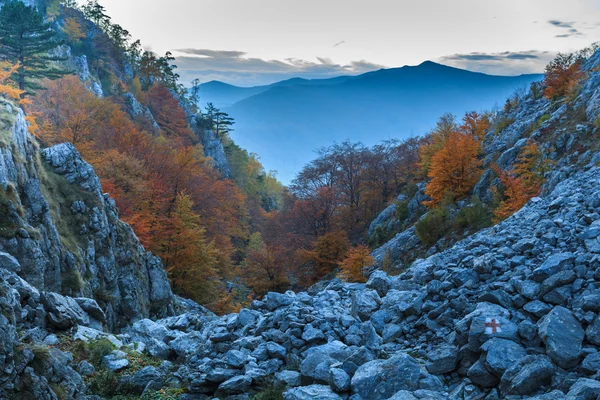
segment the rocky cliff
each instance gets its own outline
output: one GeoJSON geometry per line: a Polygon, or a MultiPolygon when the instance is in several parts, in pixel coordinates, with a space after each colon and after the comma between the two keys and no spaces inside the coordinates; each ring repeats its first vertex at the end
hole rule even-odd
{"type": "Polygon", "coordinates": [[[33,137],[29,135],[22,111],[10,103],[1,102],[3,126],[0,136],[0,210],[2,223],[0,229],[0,251],[11,254],[19,262],[19,268],[12,269],[39,291],[61,292],[73,296],[95,298],[106,311],[108,328],[113,328],[149,315],[166,316],[172,309],[172,293],[160,260],[144,250],[129,226],[119,220],[114,201],[102,193],[100,183],[91,166],[84,161],[72,145],[63,144],[41,150],[33,137]]]}

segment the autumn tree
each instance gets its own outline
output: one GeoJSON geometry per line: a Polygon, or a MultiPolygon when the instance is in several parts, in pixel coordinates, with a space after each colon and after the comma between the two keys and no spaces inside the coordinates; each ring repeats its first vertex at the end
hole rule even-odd
{"type": "Polygon", "coordinates": [[[545,181],[545,174],[550,171],[553,165],[552,160],[548,159],[537,144],[530,140],[521,150],[514,166],[510,171],[502,171],[496,166],[494,170],[501,180],[501,184],[504,189],[503,194],[504,198],[494,212],[497,221],[505,219],[520,209],[533,197],[539,195],[540,190],[542,185],[545,181]]]}
{"type": "Polygon", "coordinates": [[[164,84],[156,83],[150,87],[145,96],[145,101],[159,126],[166,136],[181,138],[184,143],[191,143],[193,134],[186,120],[185,114],[178,101],[173,96],[168,88],[164,84]]]}
{"type": "Polygon", "coordinates": [[[75,44],[85,38],[86,36],[82,29],[80,24],[76,19],[72,17],[67,17],[69,18],[65,18],[63,29],[63,31],[67,36],[69,43],[75,44]]]}
{"type": "Polygon", "coordinates": [[[419,151],[420,159],[419,165],[422,175],[427,177],[431,166],[433,156],[442,149],[451,135],[459,130],[455,116],[451,114],[443,114],[436,124],[436,126],[427,136],[419,151]]]}
{"type": "Polygon", "coordinates": [[[489,129],[491,124],[490,118],[489,114],[485,113],[479,113],[475,111],[470,111],[472,112],[467,112],[463,118],[463,123],[460,127],[461,131],[468,134],[477,140],[481,142],[489,129]]]}
{"type": "Polygon", "coordinates": [[[554,163],[544,154],[538,144],[531,140],[529,140],[519,153],[513,171],[516,175],[520,177],[530,189],[531,192],[536,194],[545,180],[546,173],[550,171],[554,163]]]}
{"type": "Polygon", "coordinates": [[[510,171],[502,171],[496,168],[496,172],[500,179],[503,189],[504,187],[503,194],[504,198],[494,211],[495,221],[498,222],[507,218],[523,207],[527,203],[530,198],[529,189],[523,180],[510,171]]]}
{"type": "Polygon", "coordinates": [[[161,244],[159,253],[176,291],[183,295],[201,303],[213,302],[217,296],[215,289],[218,277],[215,267],[217,250],[206,240],[205,233],[198,215],[193,212],[193,200],[186,194],[182,192],[176,196],[175,208],[167,223],[171,232],[161,244]]]}
{"type": "Polygon", "coordinates": [[[327,275],[335,271],[339,263],[346,255],[350,244],[348,240],[347,235],[344,231],[337,231],[333,232],[329,232],[317,238],[310,250],[302,250],[299,252],[307,267],[307,270],[303,272],[309,282],[315,282],[327,275]]]}
{"type": "Polygon", "coordinates": [[[18,65],[14,65],[7,62],[0,62],[0,95],[8,99],[20,102],[23,91],[19,89],[11,78],[17,71],[19,67],[18,65]]]}
{"type": "Polygon", "coordinates": [[[290,283],[287,276],[289,266],[286,261],[285,252],[282,248],[271,246],[265,244],[260,233],[256,232],[251,236],[248,248],[249,253],[246,259],[242,270],[244,279],[246,283],[256,295],[262,296],[271,291],[284,291],[289,287],[290,283]]]}
{"type": "Polygon", "coordinates": [[[544,82],[545,86],[544,94],[547,99],[554,100],[563,97],[568,94],[571,93],[583,76],[583,72],[581,68],[582,59],[574,54],[569,54],[559,53],[554,60],[549,63],[545,70],[544,82]]]}
{"type": "Polygon", "coordinates": [[[472,190],[480,175],[481,171],[481,162],[478,158],[480,150],[480,143],[468,134],[456,132],[450,135],[442,149],[433,155],[428,173],[430,180],[426,187],[425,193],[433,199],[425,204],[430,207],[434,207],[444,200],[447,196],[451,196],[454,200],[463,198],[472,190]]]}
{"type": "Polygon", "coordinates": [[[50,143],[57,143],[67,141],[73,143],[80,151],[85,152],[82,146],[92,139],[92,133],[96,137],[102,131],[102,127],[109,123],[111,114],[117,111],[116,107],[104,99],[98,98],[85,88],[77,76],[71,75],[58,80],[46,82],[45,90],[40,91],[35,100],[35,105],[42,114],[43,122],[47,123],[45,135],[45,139],[50,143]]]}
{"type": "Polygon", "coordinates": [[[44,15],[38,11],[35,7],[27,6],[21,1],[9,1],[0,10],[0,55],[6,60],[19,67],[13,77],[20,90],[24,91],[21,97],[40,89],[39,80],[44,78],[57,79],[63,76],[66,72],[50,64],[54,61],[60,61],[64,59],[47,53],[62,43],[56,38],[57,33],[52,28],[51,24],[44,22],[44,15]]]}
{"type": "Polygon", "coordinates": [[[366,282],[365,271],[364,272],[365,267],[372,266],[375,262],[374,258],[370,255],[370,251],[368,247],[364,245],[360,245],[350,249],[345,259],[340,264],[340,271],[338,275],[341,279],[350,282],[366,282]]]}

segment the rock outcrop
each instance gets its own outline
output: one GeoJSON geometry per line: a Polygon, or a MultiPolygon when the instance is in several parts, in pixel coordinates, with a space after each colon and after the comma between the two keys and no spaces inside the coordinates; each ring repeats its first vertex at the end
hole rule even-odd
{"type": "Polygon", "coordinates": [[[3,101],[2,112],[13,122],[8,129],[0,133],[0,137],[6,138],[5,145],[0,144],[0,209],[2,221],[0,228],[0,251],[7,253],[19,263],[18,272],[13,261],[6,264],[8,269],[17,273],[38,290],[65,293],[75,297],[87,297],[96,299],[104,311],[108,328],[126,325],[134,320],[150,316],[165,316],[172,312],[172,292],[160,260],[143,249],[130,227],[118,219],[118,214],[114,201],[102,193],[99,180],[91,166],[83,160],[71,144],[62,144],[39,151],[36,141],[29,135],[21,110],[3,101]]]}

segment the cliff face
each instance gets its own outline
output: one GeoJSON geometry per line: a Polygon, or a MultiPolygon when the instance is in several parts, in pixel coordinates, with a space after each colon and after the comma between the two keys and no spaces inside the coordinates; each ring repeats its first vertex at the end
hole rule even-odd
{"type": "Polygon", "coordinates": [[[106,324],[111,329],[137,319],[150,316],[165,316],[172,312],[172,294],[166,275],[158,258],[145,251],[128,225],[120,221],[114,201],[102,193],[100,183],[91,166],[83,160],[71,144],[61,144],[40,151],[35,139],[30,136],[21,110],[7,102],[1,102],[3,125],[0,134],[0,250],[13,255],[20,264],[18,274],[38,290],[58,292],[72,296],[96,299],[106,314],[106,324]]]}

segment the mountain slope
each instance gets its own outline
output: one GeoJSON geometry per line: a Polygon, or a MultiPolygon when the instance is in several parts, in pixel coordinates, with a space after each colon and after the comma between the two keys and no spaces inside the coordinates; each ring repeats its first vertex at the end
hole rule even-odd
{"type": "Polygon", "coordinates": [[[229,107],[238,102],[258,94],[265,92],[274,87],[304,85],[304,86],[327,85],[334,85],[355,78],[351,76],[340,76],[335,78],[319,79],[291,78],[268,85],[249,87],[241,87],[218,81],[212,81],[201,84],[198,89],[198,92],[201,105],[204,106],[209,102],[220,108],[229,107]]]}
{"type": "MultiPolygon", "coordinates": [[[[379,70],[354,77],[317,81],[294,81],[290,84],[278,83],[252,96],[246,98],[225,109],[236,119],[236,126],[232,136],[243,147],[260,154],[265,168],[277,170],[282,181],[289,182],[301,167],[313,158],[315,149],[345,139],[362,142],[369,145],[392,137],[401,139],[425,133],[442,113],[450,112],[459,115],[467,111],[487,109],[502,101],[516,89],[540,79],[540,75],[525,75],[514,77],[492,76],[453,68],[430,62],[426,62],[418,66],[379,70]]],[[[246,91],[237,91],[237,98],[247,95],[259,88],[251,88],[246,91]]],[[[205,95],[204,100],[209,101],[210,97],[205,95]]]]}

